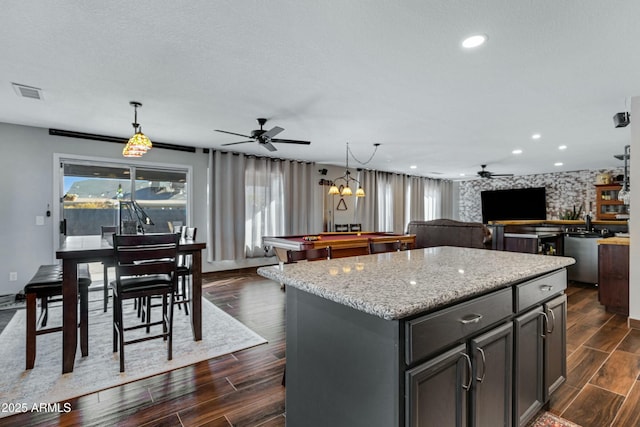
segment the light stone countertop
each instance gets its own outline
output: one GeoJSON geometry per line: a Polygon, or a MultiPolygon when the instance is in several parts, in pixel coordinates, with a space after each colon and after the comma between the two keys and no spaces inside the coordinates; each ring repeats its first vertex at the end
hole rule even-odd
{"type": "Polygon", "coordinates": [[[502,288],[523,280],[562,268],[575,263],[574,258],[478,249],[451,247],[437,247],[405,251],[290,264],[285,264],[282,270],[277,266],[259,268],[257,274],[324,298],[388,320],[401,319],[425,312],[493,290],[502,288]]]}

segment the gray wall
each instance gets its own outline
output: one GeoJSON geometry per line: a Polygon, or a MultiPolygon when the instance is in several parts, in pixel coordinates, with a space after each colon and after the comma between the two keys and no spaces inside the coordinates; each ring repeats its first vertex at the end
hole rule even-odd
{"type": "MultiPolygon", "coordinates": [[[[0,247],[0,295],[15,293],[22,289],[40,264],[55,263],[54,231],[58,225],[53,223],[53,216],[46,217],[47,206],[53,211],[59,208],[59,203],[53,199],[53,165],[54,153],[94,157],[106,160],[122,160],[122,146],[118,144],[63,137],[49,136],[46,129],[0,123],[0,180],[3,190],[0,205],[0,235],[3,243],[0,247]],[[18,281],[9,281],[9,272],[18,272],[18,281]],[[44,225],[36,225],[36,216],[45,216],[44,225]]],[[[201,229],[198,234],[204,238],[206,227],[207,156],[200,150],[196,153],[186,153],[172,150],[152,149],[140,161],[187,166],[192,166],[192,225],[201,229]]],[[[205,262],[202,270],[207,271],[212,268],[205,262]]],[[[207,253],[202,253],[205,260],[207,253]]]]}

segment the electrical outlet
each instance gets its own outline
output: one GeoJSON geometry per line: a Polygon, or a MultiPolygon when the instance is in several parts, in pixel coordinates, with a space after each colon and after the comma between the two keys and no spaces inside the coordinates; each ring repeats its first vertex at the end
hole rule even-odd
{"type": "Polygon", "coordinates": [[[18,280],[18,276],[17,272],[10,272],[9,275],[9,281],[16,281],[18,280]]]}

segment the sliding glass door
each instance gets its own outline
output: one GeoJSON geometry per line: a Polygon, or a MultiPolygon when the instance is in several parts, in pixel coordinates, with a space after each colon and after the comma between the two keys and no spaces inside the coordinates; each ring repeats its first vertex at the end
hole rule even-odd
{"type": "Polygon", "coordinates": [[[102,226],[121,226],[123,222],[131,224],[140,232],[150,233],[169,232],[173,225],[187,225],[187,200],[188,170],[134,166],[123,164],[66,159],[60,161],[62,191],[60,200],[61,210],[60,233],[67,236],[82,235],[100,235],[102,226]]]}

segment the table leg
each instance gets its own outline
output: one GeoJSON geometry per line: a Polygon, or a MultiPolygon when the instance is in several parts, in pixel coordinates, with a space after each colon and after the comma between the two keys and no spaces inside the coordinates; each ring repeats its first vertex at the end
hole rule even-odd
{"type": "Polygon", "coordinates": [[[202,270],[201,251],[197,250],[192,253],[192,273],[191,316],[193,336],[195,341],[198,341],[202,339],[202,270]]]}
{"type": "Polygon", "coordinates": [[[68,373],[73,371],[77,341],[78,318],[77,313],[78,290],[77,281],[77,260],[66,258],[63,261],[63,320],[62,333],[63,337],[62,348],[62,360],[63,364],[62,373],[68,373]]]}

